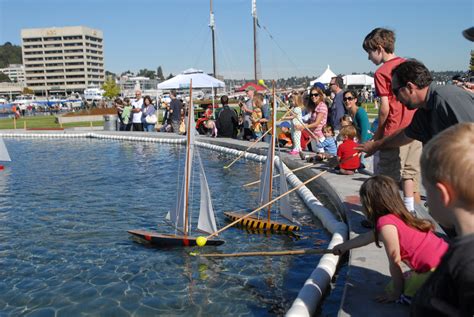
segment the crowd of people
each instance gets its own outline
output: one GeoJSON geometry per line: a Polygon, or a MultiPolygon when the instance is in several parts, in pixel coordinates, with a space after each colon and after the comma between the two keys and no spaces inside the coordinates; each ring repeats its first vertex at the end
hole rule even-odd
{"type": "MultiPolygon", "coordinates": [[[[470,183],[474,176],[474,95],[470,87],[455,85],[438,85],[434,83],[430,72],[421,61],[395,56],[395,32],[382,28],[376,28],[365,37],[362,46],[371,61],[379,67],[375,73],[375,91],[379,101],[377,117],[371,125],[361,102],[370,98],[368,94],[345,89],[341,76],[332,77],[327,88],[323,83],[315,83],[309,90],[294,91],[283,100],[276,100],[286,111],[279,124],[278,144],[288,148],[288,153],[312,161],[338,160],[337,172],[348,176],[364,168],[364,161],[374,155],[374,176],[367,179],[360,188],[360,199],[367,218],[364,224],[370,231],[335,247],[332,251],[336,254],[374,242],[378,245],[381,240],[386,249],[392,281],[378,299],[382,302],[397,302],[411,305],[412,316],[474,316],[474,190],[470,183]],[[448,234],[444,238],[434,233],[434,224],[429,220],[419,218],[415,211],[415,204],[420,202],[421,184],[425,188],[430,212],[448,234]],[[410,272],[403,272],[401,262],[410,268],[410,272]]],[[[221,96],[222,109],[214,119],[212,109],[207,109],[197,123],[197,131],[217,137],[228,137],[251,141],[269,141],[270,104],[274,102],[250,85],[246,90],[247,99],[240,102],[238,111],[230,108],[228,96],[221,96]]],[[[117,100],[116,104],[121,118],[121,130],[154,131],[157,118],[150,97],[142,98],[138,91],[134,102],[117,100]]],[[[170,104],[166,108],[160,131],[167,132],[184,133],[183,120],[186,114],[183,102],[176,98],[176,93],[172,91],[170,104]]]]}
{"type": "MultiPolygon", "coordinates": [[[[364,212],[367,217],[366,226],[373,228],[368,232],[334,247],[334,254],[342,254],[348,250],[369,244],[383,242],[388,259],[392,281],[377,299],[381,302],[396,302],[410,305],[410,315],[415,316],[474,316],[474,191],[470,183],[474,175],[474,94],[468,89],[454,85],[439,86],[434,83],[428,69],[419,61],[413,59],[405,60],[394,55],[395,35],[393,31],[381,28],[377,28],[367,35],[362,45],[373,64],[380,65],[375,74],[375,86],[380,102],[377,126],[372,137],[363,135],[359,130],[360,145],[351,145],[356,152],[363,153],[367,157],[378,153],[377,174],[365,180],[360,189],[360,198],[364,212]],[[434,233],[434,225],[430,220],[419,218],[414,211],[414,203],[419,202],[420,184],[425,188],[429,210],[434,219],[445,229],[447,235],[442,237],[434,233]],[[410,270],[403,273],[402,263],[408,266],[410,270]],[[400,188],[403,193],[403,199],[399,192],[400,188]]],[[[346,106],[349,114],[354,118],[358,111],[346,106]]],[[[344,101],[353,94],[345,94],[344,101]]]]}

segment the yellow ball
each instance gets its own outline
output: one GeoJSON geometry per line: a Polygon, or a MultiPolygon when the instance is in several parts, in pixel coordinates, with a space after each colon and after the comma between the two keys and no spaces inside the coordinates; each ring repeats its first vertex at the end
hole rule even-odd
{"type": "Polygon", "coordinates": [[[206,245],[207,239],[204,237],[201,236],[197,238],[196,241],[197,245],[200,247],[202,247],[206,245]]]}
{"type": "Polygon", "coordinates": [[[265,84],[264,80],[263,79],[259,79],[261,80],[258,80],[258,84],[264,86],[265,84]]]}

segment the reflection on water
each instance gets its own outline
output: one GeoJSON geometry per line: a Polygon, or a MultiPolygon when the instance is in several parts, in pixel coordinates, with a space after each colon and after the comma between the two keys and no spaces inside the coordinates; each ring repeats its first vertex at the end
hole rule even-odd
{"type": "MultiPolygon", "coordinates": [[[[207,259],[189,256],[190,249],[157,250],[137,243],[126,233],[127,229],[149,229],[172,233],[171,229],[164,221],[164,216],[175,200],[176,178],[182,171],[184,148],[179,146],[143,143],[91,140],[6,140],[12,159],[0,176],[0,312],[13,315],[33,313],[44,316],[69,316],[83,314],[120,316],[193,315],[228,316],[251,315],[260,316],[282,314],[291,304],[305,280],[317,263],[319,256],[291,257],[264,257],[221,259],[207,259]]],[[[223,163],[233,158],[200,148],[220,228],[225,222],[222,211],[254,208],[258,189],[241,187],[246,183],[257,179],[261,166],[253,162],[238,162],[230,169],[222,169],[223,163]]],[[[207,247],[205,252],[223,252],[264,251],[311,247],[316,244],[327,245],[328,235],[312,217],[297,196],[293,195],[291,200],[303,229],[299,238],[286,235],[257,234],[236,228],[225,231],[221,236],[227,242],[219,247],[207,247]]],[[[198,211],[199,205],[196,200],[191,208],[198,211]]],[[[197,183],[199,179],[196,174],[192,181],[197,183]]]]}

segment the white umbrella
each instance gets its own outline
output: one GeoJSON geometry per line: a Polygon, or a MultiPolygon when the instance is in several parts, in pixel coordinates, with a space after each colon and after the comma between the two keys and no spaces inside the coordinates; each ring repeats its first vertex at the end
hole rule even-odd
{"type": "Polygon", "coordinates": [[[158,89],[166,90],[167,89],[185,89],[189,88],[190,81],[192,78],[193,88],[224,88],[225,86],[224,82],[217,79],[213,77],[208,75],[201,70],[191,68],[184,71],[180,74],[170,79],[158,84],[158,89]]]}
{"type": "Polygon", "coordinates": [[[205,73],[201,70],[191,68],[184,71],[180,74],[170,79],[158,84],[157,88],[162,90],[169,89],[185,89],[189,88],[191,78],[193,87],[194,88],[212,88],[212,92],[213,116],[214,114],[214,110],[215,88],[225,88],[225,83],[205,73]]]}

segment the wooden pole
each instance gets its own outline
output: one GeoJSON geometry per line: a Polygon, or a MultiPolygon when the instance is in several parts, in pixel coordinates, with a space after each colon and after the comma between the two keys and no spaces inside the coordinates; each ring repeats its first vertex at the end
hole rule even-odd
{"type": "Polygon", "coordinates": [[[27,127],[26,123],[26,120],[24,120],[24,129],[25,131],[27,127]]]}
{"type": "MultiPolygon", "coordinates": [[[[314,166],[314,164],[308,164],[303,166],[302,166],[292,170],[289,171],[294,172],[301,170],[314,166]]],[[[249,183],[243,185],[243,187],[246,187],[258,184],[260,183],[260,180],[259,180],[249,183]]],[[[279,175],[281,174],[277,174],[272,177],[274,178],[281,176],[279,175]]]]}
{"type": "Polygon", "coordinates": [[[261,137],[256,140],[244,151],[236,158],[229,164],[225,166],[224,165],[224,169],[230,168],[233,164],[234,164],[242,157],[252,148],[261,140],[264,139],[262,138],[272,130],[270,129],[268,129],[261,137]]]}
{"type": "Polygon", "coordinates": [[[90,123],[90,128],[93,128],[93,125],[91,120],[90,123]]]}
{"type": "Polygon", "coordinates": [[[326,170],[314,176],[302,183],[290,190],[284,193],[272,200],[240,218],[231,223],[208,236],[205,238],[208,239],[217,235],[223,231],[229,228],[247,218],[261,210],[272,204],[283,197],[286,196],[292,192],[295,191],[308,183],[316,179],[324,174],[328,172],[328,170],[326,170]]]}
{"type": "Polygon", "coordinates": [[[333,249],[303,249],[301,250],[291,250],[273,251],[251,252],[229,253],[206,253],[208,254],[191,253],[191,255],[199,256],[204,257],[236,257],[259,256],[277,256],[296,255],[319,254],[324,254],[333,253],[333,249]]]}
{"type": "MultiPolygon", "coordinates": [[[[225,169],[229,168],[234,164],[252,148],[261,140],[262,140],[264,136],[268,134],[272,129],[273,128],[270,128],[259,138],[256,140],[244,151],[228,165],[224,166],[224,170],[225,169]]],[[[286,116],[291,110],[289,110],[282,116],[286,116]]],[[[279,120],[278,122],[280,122],[279,120]]]]}
{"type": "Polygon", "coordinates": [[[17,127],[16,121],[16,117],[12,118],[15,119],[13,121],[14,125],[14,129],[18,128],[17,127]]]}

